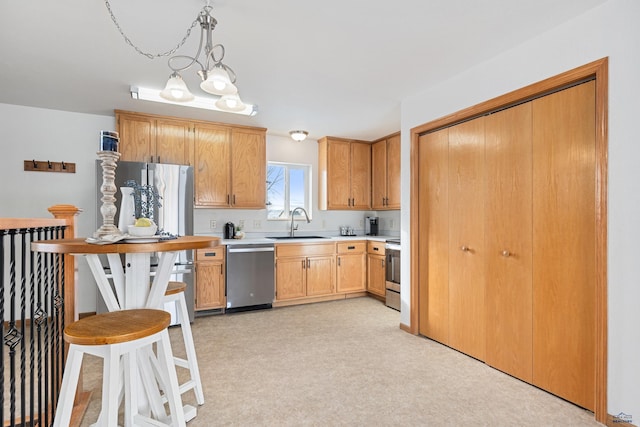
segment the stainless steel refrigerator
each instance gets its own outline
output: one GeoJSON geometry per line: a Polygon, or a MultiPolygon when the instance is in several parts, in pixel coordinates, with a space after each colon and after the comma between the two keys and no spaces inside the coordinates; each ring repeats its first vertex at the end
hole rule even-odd
{"type": "MultiPolygon", "coordinates": [[[[122,201],[122,194],[119,189],[126,186],[125,182],[133,180],[140,185],[153,185],[159,196],[159,206],[155,206],[153,216],[159,230],[175,235],[181,236],[193,234],[193,170],[191,166],[154,163],[120,161],[117,165],[115,173],[115,184],[118,190],[115,196],[118,210],[114,219],[114,224],[118,224],[122,201]]],[[[190,320],[194,320],[194,281],[193,250],[179,252],[174,269],[171,280],[185,282],[187,286],[185,294],[190,320]]],[[[96,185],[97,229],[102,223],[103,219],[100,212],[101,200],[102,168],[99,159],[96,163],[96,185]]],[[[97,296],[97,312],[103,312],[107,311],[101,295],[97,296]]],[[[175,309],[171,306],[166,306],[165,310],[172,312],[172,325],[177,322],[175,309]]],[[[152,267],[157,266],[157,257],[154,253],[151,259],[152,267]]],[[[108,264],[105,256],[103,265],[108,271],[108,264]]]]}

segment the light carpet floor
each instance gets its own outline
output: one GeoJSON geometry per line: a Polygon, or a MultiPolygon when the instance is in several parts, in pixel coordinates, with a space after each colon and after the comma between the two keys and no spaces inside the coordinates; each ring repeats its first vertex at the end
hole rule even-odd
{"type": "MultiPolygon", "coordinates": [[[[498,371],[476,360],[430,340],[403,332],[399,328],[400,314],[369,297],[314,304],[197,318],[192,327],[197,349],[206,403],[198,408],[198,416],[188,423],[189,427],[204,426],[443,426],[599,426],[592,413],[498,371]]],[[[84,367],[85,388],[96,390],[82,425],[89,427],[99,412],[101,361],[88,357],[84,367]]],[[[180,330],[174,327],[170,330],[176,355],[183,354],[180,330]]],[[[182,397],[186,403],[196,406],[193,393],[189,392],[182,397]]]]}

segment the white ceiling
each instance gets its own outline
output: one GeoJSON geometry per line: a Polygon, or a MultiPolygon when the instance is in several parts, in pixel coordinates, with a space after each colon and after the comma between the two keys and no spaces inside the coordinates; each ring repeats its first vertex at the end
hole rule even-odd
{"type": "MultiPolygon", "coordinates": [[[[315,1],[295,0],[212,0],[213,15],[218,21],[213,41],[226,47],[225,63],[233,68],[238,76],[237,85],[244,101],[260,106],[258,115],[249,117],[132,100],[129,95],[130,85],[162,89],[170,72],[164,58],[151,60],[137,53],[125,43],[112,21],[103,0],[27,1],[2,1],[0,8],[0,62],[1,78],[0,102],[93,114],[112,115],[114,108],[231,123],[267,127],[270,134],[285,135],[292,129],[307,129],[313,139],[328,135],[372,140],[400,129],[400,104],[401,100],[519,44],[602,3],[607,0],[334,0],[315,1]]],[[[206,2],[199,0],[110,0],[112,10],[128,37],[143,50],[154,53],[168,51],[179,42],[206,2]]],[[[196,52],[200,32],[198,26],[179,53],[192,56],[196,52]]],[[[181,73],[194,94],[207,95],[198,88],[199,79],[192,70],[181,73]]]]}

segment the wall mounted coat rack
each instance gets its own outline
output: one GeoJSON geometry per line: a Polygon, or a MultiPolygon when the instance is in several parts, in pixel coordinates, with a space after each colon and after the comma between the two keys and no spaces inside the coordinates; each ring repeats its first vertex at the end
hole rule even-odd
{"type": "Polygon", "coordinates": [[[54,172],[75,173],[76,165],[75,163],[59,162],[44,161],[28,160],[24,160],[24,171],[54,172]]]}

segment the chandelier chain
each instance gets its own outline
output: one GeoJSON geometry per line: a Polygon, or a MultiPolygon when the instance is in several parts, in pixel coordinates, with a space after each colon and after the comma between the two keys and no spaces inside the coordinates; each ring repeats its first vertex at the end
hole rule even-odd
{"type": "Polygon", "coordinates": [[[152,59],[169,56],[173,54],[180,48],[184,45],[191,34],[192,29],[199,24],[198,18],[195,19],[187,30],[185,35],[179,43],[175,47],[170,50],[163,53],[158,53],[154,54],[145,52],[135,45],[124,32],[117,20],[111,8],[111,6],[108,0],[105,0],[105,4],[113,22],[127,44],[131,46],[137,52],[142,55],[152,59]]]}

